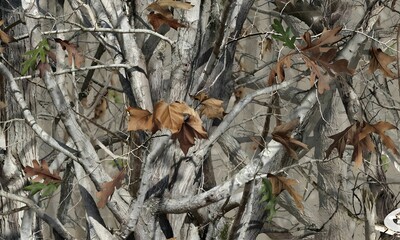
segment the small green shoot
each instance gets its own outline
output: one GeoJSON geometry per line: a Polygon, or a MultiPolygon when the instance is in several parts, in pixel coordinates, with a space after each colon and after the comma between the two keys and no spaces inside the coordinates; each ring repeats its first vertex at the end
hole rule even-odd
{"type": "Polygon", "coordinates": [[[35,195],[36,194],[41,191],[42,191],[42,197],[47,197],[52,195],[57,189],[60,184],[61,183],[50,183],[46,184],[39,182],[32,182],[30,185],[26,186],[23,188],[25,191],[29,191],[31,196],[35,195]]]}
{"type": "Polygon", "coordinates": [[[35,70],[37,63],[38,60],[43,63],[47,62],[46,61],[47,54],[50,49],[50,47],[47,39],[45,37],[37,46],[37,47],[29,51],[28,51],[23,55],[27,57],[27,60],[22,63],[22,72],[21,70],[22,75],[23,75],[27,74],[30,69],[35,70]]]}
{"type": "Polygon", "coordinates": [[[269,221],[270,222],[275,215],[276,214],[276,210],[277,198],[273,195],[272,186],[271,182],[266,178],[267,179],[262,179],[262,184],[261,191],[263,196],[262,197],[261,202],[264,203],[265,203],[265,210],[268,211],[268,216],[267,221],[269,221]]]}
{"type": "Polygon", "coordinates": [[[288,47],[292,49],[295,49],[295,45],[296,37],[294,36],[293,35],[289,27],[285,28],[287,29],[285,30],[280,20],[274,19],[274,23],[271,25],[276,34],[272,34],[272,37],[276,40],[283,42],[283,45],[288,47]]]}

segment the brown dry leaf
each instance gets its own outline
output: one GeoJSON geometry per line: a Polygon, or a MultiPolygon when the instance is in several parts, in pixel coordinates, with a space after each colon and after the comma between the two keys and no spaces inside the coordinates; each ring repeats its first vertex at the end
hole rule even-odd
{"type": "Polygon", "coordinates": [[[260,52],[260,59],[263,59],[267,53],[271,51],[272,45],[272,39],[270,38],[264,38],[263,40],[259,42],[259,45],[261,49],[260,52]]]}
{"type": "Polygon", "coordinates": [[[343,39],[342,38],[342,36],[336,35],[341,31],[342,27],[337,27],[330,30],[329,30],[325,28],[322,33],[320,37],[314,40],[311,40],[311,34],[307,31],[303,36],[303,40],[304,40],[306,44],[305,46],[301,46],[299,47],[301,51],[306,51],[312,54],[312,55],[316,54],[318,55],[323,52],[327,52],[333,47],[329,46],[343,39]]]}
{"type": "MultiPolygon", "coordinates": [[[[1,30],[0,31],[0,39],[3,43],[8,44],[12,42],[13,42],[17,41],[11,36],[5,32],[1,30]]],[[[0,20],[0,25],[1,27],[4,23],[4,20],[0,20]]]]}
{"type": "Polygon", "coordinates": [[[331,45],[342,39],[338,34],[342,28],[341,27],[337,27],[331,30],[324,29],[324,30],[320,37],[314,40],[311,40],[311,34],[307,32],[303,35],[303,40],[307,43],[303,46],[299,46],[301,52],[301,56],[311,71],[310,80],[311,86],[318,79],[317,89],[320,94],[324,93],[324,91],[330,89],[329,84],[331,80],[329,76],[335,76],[339,73],[350,75],[354,75],[354,69],[348,69],[348,61],[344,59],[334,60],[337,55],[337,48],[331,45]]]}
{"type": "Polygon", "coordinates": [[[72,67],[73,60],[76,67],[79,68],[81,67],[83,62],[84,62],[84,58],[80,51],[79,51],[77,46],[75,44],[68,42],[70,41],[60,39],[58,38],[53,39],[62,46],[63,50],[66,50],[68,54],[68,59],[69,65],[71,65],[72,67]]]}
{"type": "Polygon", "coordinates": [[[144,130],[145,131],[153,131],[154,129],[153,116],[149,111],[137,108],[130,107],[126,110],[128,111],[130,115],[128,125],[128,131],[144,130]]]}
{"type": "Polygon", "coordinates": [[[99,201],[97,204],[98,208],[104,208],[106,205],[109,199],[110,198],[111,198],[114,192],[115,188],[119,189],[122,185],[122,181],[124,180],[125,174],[125,170],[122,170],[114,177],[112,181],[108,182],[102,184],[101,191],[96,193],[96,195],[99,199],[99,201]]]}
{"type": "Polygon", "coordinates": [[[32,180],[35,182],[39,182],[44,179],[44,184],[51,183],[61,182],[61,178],[59,175],[58,171],[54,171],[53,173],[50,172],[49,167],[46,161],[45,160],[41,160],[41,165],[38,164],[40,163],[36,160],[32,160],[33,168],[29,166],[24,167],[24,171],[28,177],[30,177],[37,176],[32,180]]]}
{"type": "Polygon", "coordinates": [[[395,73],[390,69],[389,69],[388,65],[393,62],[397,60],[395,56],[391,56],[381,51],[383,50],[374,47],[370,49],[371,60],[370,61],[369,68],[368,72],[373,73],[377,70],[381,70],[384,74],[384,75],[388,77],[395,78],[397,77],[397,74],[395,73]]]}
{"type": "Polygon", "coordinates": [[[154,2],[147,6],[147,8],[148,10],[160,13],[161,14],[167,18],[172,19],[173,17],[173,13],[167,8],[169,7],[164,7],[160,6],[157,2],[154,2]]]}
{"type": "Polygon", "coordinates": [[[190,97],[196,100],[201,102],[209,98],[209,97],[205,92],[201,92],[193,96],[191,94],[190,97]]]}
{"type": "Polygon", "coordinates": [[[223,102],[224,101],[217,99],[213,98],[209,98],[201,102],[200,112],[202,116],[203,115],[204,115],[211,119],[215,118],[222,119],[224,116],[224,110],[222,106],[223,102]]]}
{"type": "Polygon", "coordinates": [[[307,145],[298,140],[295,139],[290,136],[292,131],[298,126],[299,122],[299,118],[296,118],[287,123],[285,123],[275,127],[273,132],[272,133],[272,139],[282,144],[287,150],[292,158],[297,160],[298,158],[297,154],[294,148],[294,144],[296,146],[302,147],[302,148],[307,150],[308,149],[307,145]]]}
{"type": "Polygon", "coordinates": [[[105,97],[103,97],[100,101],[100,102],[95,108],[93,120],[99,119],[104,117],[106,113],[107,108],[108,106],[107,101],[105,97]]]}
{"type": "Polygon", "coordinates": [[[345,129],[343,131],[331,136],[328,137],[334,140],[334,141],[328,148],[325,152],[326,152],[326,158],[328,158],[333,150],[334,149],[336,148],[338,152],[338,155],[341,159],[343,156],[343,154],[345,150],[346,145],[350,144],[351,143],[354,136],[356,134],[357,128],[356,124],[353,124],[345,129]]]}
{"type": "Polygon", "coordinates": [[[363,129],[361,130],[359,135],[358,138],[359,141],[366,139],[370,133],[374,133],[378,134],[386,148],[390,149],[393,153],[400,156],[400,155],[393,140],[388,136],[385,133],[385,131],[395,129],[397,129],[397,127],[388,122],[382,121],[377,122],[379,123],[373,124],[364,123],[363,129]]]}
{"type": "Polygon", "coordinates": [[[172,139],[178,139],[180,146],[181,149],[185,155],[186,155],[190,147],[192,147],[195,143],[195,138],[200,139],[205,139],[208,137],[207,133],[202,125],[202,122],[198,114],[191,108],[189,108],[185,113],[187,116],[184,122],[180,131],[172,135],[172,139]]]}
{"type": "Polygon", "coordinates": [[[345,145],[353,145],[354,147],[352,159],[357,167],[361,166],[364,152],[376,152],[375,145],[372,140],[371,135],[373,133],[378,134],[381,139],[384,146],[391,150],[395,154],[399,156],[400,155],[393,140],[385,134],[385,131],[393,129],[397,129],[395,126],[387,122],[381,121],[375,124],[371,124],[364,122],[357,122],[347,128],[344,131],[329,137],[335,140],[329,147],[326,151],[326,157],[329,157],[333,149],[336,148],[338,152],[340,158],[342,158],[345,150],[345,145]]]}
{"type": "Polygon", "coordinates": [[[155,105],[153,114],[154,118],[154,122],[159,129],[169,129],[173,135],[174,134],[180,131],[182,127],[184,120],[184,113],[187,112],[190,107],[184,103],[179,102],[175,102],[171,104],[168,104],[163,101],[160,101],[155,105]]]}
{"type": "Polygon", "coordinates": [[[302,202],[303,199],[301,195],[295,190],[293,186],[299,183],[296,180],[284,177],[271,174],[268,174],[267,176],[271,183],[272,187],[272,194],[276,196],[278,196],[282,191],[286,190],[293,199],[297,207],[298,208],[303,211],[304,209],[302,202]]]}
{"type": "Polygon", "coordinates": [[[163,15],[159,13],[150,12],[148,15],[148,18],[149,22],[153,27],[155,31],[158,31],[159,27],[164,24],[168,25],[176,30],[180,27],[186,27],[186,25],[179,23],[178,20],[171,18],[166,17],[163,15]]]}
{"type": "Polygon", "coordinates": [[[0,38],[3,43],[8,44],[12,42],[13,42],[17,41],[11,36],[5,32],[1,30],[0,31],[0,38]]]}
{"type": "Polygon", "coordinates": [[[236,88],[234,92],[235,100],[235,104],[241,100],[244,96],[245,95],[245,91],[244,87],[238,87],[240,88],[236,88]]]}

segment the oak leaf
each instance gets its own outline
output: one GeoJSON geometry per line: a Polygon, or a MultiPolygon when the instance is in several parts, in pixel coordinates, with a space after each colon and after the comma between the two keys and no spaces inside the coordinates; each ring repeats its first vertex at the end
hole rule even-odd
{"type": "Polygon", "coordinates": [[[223,102],[224,101],[217,99],[213,98],[209,98],[207,99],[202,101],[201,104],[200,111],[201,115],[204,115],[211,119],[218,118],[218,119],[222,119],[224,116],[224,110],[222,106],[223,102]]]}
{"type": "Polygon", "coordinates": [[[267,176],[271,183],[272,187],[272,193],[275,197],[279,195],[282,191],[286,190],[293,199],[296,205],[300,210],[304,210],[304,208],[302,202],[302,196],[292,187],[298,183],[296,180],[284,177],[285,176],[279,176],[271,174],[268,174],[267,176]]]}
{"type": "Polygon", "coordinates": [[[371,60],[370,61],[369,68],[368,72],[373,73],[377,70],[381,70],[384,74],[385,76],[393,78],[395,78],[398,76],[390,69],[389,69],[388,65],[396,60],[396,56],[391,56],[381,51],[383,50],[374,47],[370,49],[371,60]]]}
{"type": "Polygon", "coordinates": [[[190,147],[192,147],[195,143],[195,138],[200,139],[205,139],[208,137],[207,133],[202,125],[202,122],[197,112],[190,108],[185,112],[186,116],[184,122],[180,131],[172,135],[172,139],[176,139],[179,141],[180,147],[184,154],[186,155],[190,147]]]}
{"type": "Polygon", "coordinates": [[[299,122],[299,118],[296,118],[287,123],[285,123],[275,127],[273,132],[272,133],[272,139],[282,144],[286,149],[289,153],[289,154],[292,158],[297,160],[298,158],[297,154],[294,148],[296,146],[302,147],[304,149],[308,149],[307,145],[302,142],[298,140],[293,138],[290,136],[293,130],[298,126],[299,122]]]}
{"type": "Polygon", "coordinates": [[[334,140],[334,141],[328,148],[325,152],[326,153],[326,157],[329,157],[332,151],[336,148],[338,153],[339,158],[343,158],[343,156],[345,149],[346,145],[351,144],[352,140],[353,139],[357,129],[357,126],[354,124],[345,129],[343,131],[331,136],[328,137],[334,140]]]}
{"type": "Polygon", "coordinates": [[[148,17],[149,22],[153,27],[155,31],[158,31],[161,25],[165,24],[176,30],[180,27],[187,27],[187,26],[179,22],[176,19],[167,17],[160,13],[149,12],[148,17]]]}
{"type": "Polygon", "coordinates": [[[348,127],[344,131],[329,137],[335,140],[329,147],[326,151],[326,157],[329,157],[333,149],[337,149],[340,158],[342,158],[345,150],[345,145],[350,145],[354,146],[353,154],[352,155],[352,159],[357,167],[362,164],[363,156],[363,152],[376,152],[375,145],[371,139],[372,133],[378,134],[384,146],[392,151],[396,155],[400,156],[395,144],[391,138],[385,134],[385,131],[393,129],[397,129],[395,126],[387,122],[381,121],[375,124],[371,124],[364,122],[357,122],[348,127]]]}
{"type": "Polygon", "coordinates": [[[312,54],[313,55],[318,55],[323,52],[328,52],[332,47],[331,45],[341,40],[343,36],[337,35],[340,31],[341,31],[342,27],[336,27],[330,30],[329,30],[325,28],[324,29],[320,37],[314,40],[311,40],[311,35],[308,31],[302,37],[306,44],[305,46],[301,46],[298,48],[302,51],[306,51],[312,54]]]}
{"type": "Polygon", "coordinates": [[[110,181],[102,184],[101,191],[96,193],[96,195],[99,199],[99,201],[97,204],[98,208],[104,208],[108,201],[112,196],[115,190],[115,188],[118,189],[122,186],[122,181],[124,180],[125,174],[125,170],[122,170],[110,181]]]}
{"type": "Polygon", "coordinates": [[[128,131],[144,130],[145,131],[153,131],[154,129],[153,116],[149,111],[137,108],[130,107],[126,110],[128,111],[130,115],[128,125],[128,131]]]}
{"type": "Polygon", "coordinates": [[[72,67],[73,60],[75,65],[79,69],[84,61],[84,58],[80,51],[78,49],[77,45],[74,44],[69,42],[68,40],[64,40],[57,38],[56,38],[53,40],[61,45],[62,49],[67,51],[68,55],[68,59],[69,65],[71,65],[72,67]]]}
{"type": "Polygon", "coordinates": [[[24,171],[28,177],[30,177],[37,176],[32,180],[35,182],[40,182],[44,179],[44,184],[61,182],[61,178],[58,171],[53,171],[53,173],[50,172],[49,167],[46,161],[45,160],[41,160],[41,166],[37,160],[32,160],[33,167],[27,166],[24,169],[24,171]]]}

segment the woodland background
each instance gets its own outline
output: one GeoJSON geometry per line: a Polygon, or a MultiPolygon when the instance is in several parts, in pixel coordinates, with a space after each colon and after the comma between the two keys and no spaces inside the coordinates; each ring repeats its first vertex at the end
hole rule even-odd
{"type": "Polygon", "coordinates": [[[399,66],[400,31],[398,27],[400,6],[397,1],[293,0],[258,1],[252,0],[182,1],[88,0],[2,0],[0,4],[0,210],[0,239],[215,239],[392,239],[397,229],[385,227],[383,222],[388,213],[398,208],[399,194],[399,66]]]}

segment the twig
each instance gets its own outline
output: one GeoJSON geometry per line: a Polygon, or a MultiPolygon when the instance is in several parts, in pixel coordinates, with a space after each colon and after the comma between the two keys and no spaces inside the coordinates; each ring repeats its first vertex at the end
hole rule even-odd
{"type": "MultiPolygon", "coordinates": [[[[45,35],[54,35],[64,33],[75,32],[80,31],[84,32],[111,33],[121,33],[125,34],[134,33],[141,33],[150,34],[156,36],[172,45],[174,44],[174,41],[165,36],[162,35],[154,31],[147,29],[129,29],[123,30],[123,29],[101,28],[97,28],[93,27],[89,28],[85,27],[80,27],[74,28],[55,30],[49,31],[45,31],[40,34],[45,35]]],[[[14,37],[17,41],[28,37],[28,34],[18,36],[14,37]]]]}
{"type": "Polygon", "coordinates": [[[32,210],[42,219],[47,223],[54,229],[65,239],[74,239],[74,238],[62,224],[57,218],[54,218],[50,216],[43,210],[34,202],[31,200],[27,198],[10,193],[3,190],[0,190],[0,196],[13,200],[24,203],[32,210]]]}

